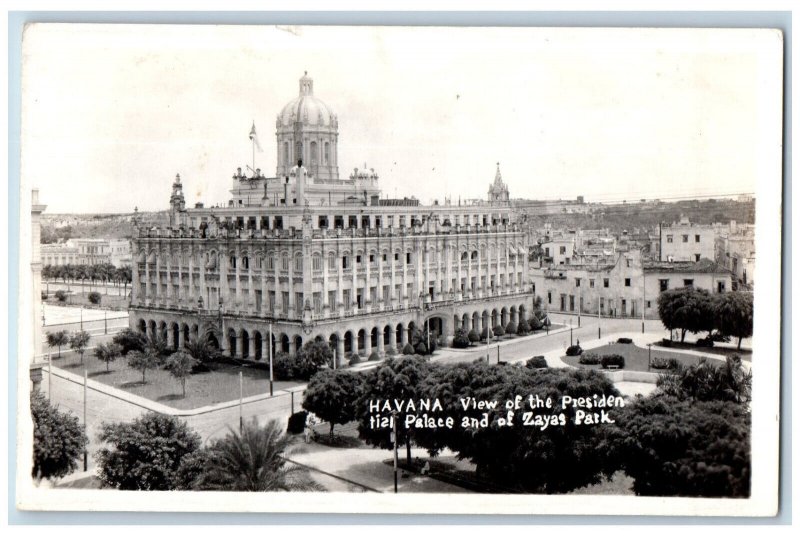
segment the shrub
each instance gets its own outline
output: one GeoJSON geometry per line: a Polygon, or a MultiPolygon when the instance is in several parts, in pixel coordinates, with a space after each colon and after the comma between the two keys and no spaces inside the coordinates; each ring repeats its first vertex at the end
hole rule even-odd
{"type": "Polygon", "coordinates": [[[624,368],[625,364],[625,360],[623,356],[616,354],[612,354],[610,355],[604,355],[600,360],[602,368],[606,369],[610,367],[615,366],[618,368],[624,368]]]}
{"type": "Polygon", "coordinates": [[[397,355],[397,351],[394,346],[395,345],[390,345],[386,350],[386,354],[389,358],[390,357],[397,355]]]}
{"type": "Polygon", "coordinates": [[[41,291],[41,299],[43,300],[47,300],[48,296],[48,293],[45,291],[41,291]]]}
{"type": "Polygon", "coordinates": [[[673,342],[671,339],[663,338],[662,339],[660,345],[666,347],[671,347],[673,342]]]}
{"type": "Polygon", "coordinates": [[[126,355],[131,351],[144,352],[147,346],[147,339],[145,335],[128,328],[126,328],[115,335],[112,340],[114,343],[119,344],[122,348],[122,355],[126,355]]]}
{"type": "Polygon", "coordinates": [[[428,352],[428,348],[426,343],[422,341],[420,341],[416,346],[414,349],[416,354],[422,355],[426,355],[430,352],[428,352]]]}
{"type": "Polygon", "coordinates": [[[633,342],[631,338],[622,337],[617,339],[617,343],[622,344],[632,344],[633,342]]]}
{"type": "Polygon", "coordinates": [[[707,337],[705,338],[697,339],[696,343],[695,343],[697,347],[712,347],[714,346],[714,342],[711,338],[707,337]]]}
{"type": "Polygon", "coordinates": [[[294,378],[294,364],[292,359],[286,352],[277,352],[273,357],[273,373],[275,378],[279,380],[289,380],[294,378]]]}
{"type": "Polygon", "coordinates": [[[413,348],[410,343],[406,343],[406,344],[403,348],[402,354],[406,355],[412,355],[415,353],[413,348]]]}
{"type": "Polygon", "coordinates": [[[480,333],[480,339],[481,341],[485,341],[487,339],[488,333],[488,328],[483,328],[480,333]]]}
{"type": "Polygon", "coordinates": [[[588,353],[580,355],[579,360],[579,364],[590,365],[595,365],[600,364],[600,358],[597,354],[591,353],[588,353]]]}
{"type": "Polygon", "coordinates": [[[361,363],[362,360],[360,355],[357,353],[351,353],[351,355],[349,361],[349,365],[352,366],[361,363]]]}
{"type": "Polygon", "coordinates": [[[536,315],[532,316],[529,322],[529,325],[532,331],[540,330],[544,328],[544,324],[543,323],[536,315]]]}
{"type": "Polygon", "coordinates": [[[467,330],[459,328],[456,332],[453,338],[452,346],[455,348],[466,348],[470,346],[470,342],[467,330]]]}
{"type": "Polygon", "coordinates": [[[67,299],[67,293],[63,290],[58,290],[55,292],[55,296],[59,302],[65,302],[67,299]]]}
{"type": "Polygon", "coordinates": [[[505,327],[505,333],[510,334],[516,334],[518,329],[518,325],[514,322],[513,321],[509,321],[505,327]]]}
{"type": "Polygon", "coordinates": [[[545,357],[540,355],[541,356],[535,356],[528,360],[525,365],[526,368],[532,369],[549,368],[545,357]]]}
{"type": "Polygon", "coordinates": [[[731,340],[730,336],[728,336],[718,331],[713,331],[709,336],[710,339],[715,342],[722,342],[727,343],[731,340]]]}
{"type": "Polygon", "coordinates": [[[100,304],[102,299],[102,295],[99,292],[95,291],[91,291],[87,296],[89,302],[96,305],[100,304]]]}
{"type": "Polygon", "coordinates": [[[524,319],[521,319],[517,327],[516,333],[519,335],[525,335],[531,332],[531,328],[528,322],[524,319]]]}
{"type": "Polygon", "coordinates": [[[651,368],[655,369],[664,370],[673,370],[678,368],[679,363],[676,359],[672,358],[669,359],[657,357],[652,359],[651,364],[651,368]]]}
{"type": "Polygon", "coordinates": [[[379,361],[380,359],[380,355],[377,351],[373,351],[370,355],[369,357],[369,361],[379,361]]]}
{"type": "Polygon", "coordinates": [[[498,325],[493,328],[493,334],[498,337],[504,336],[506,332],[502,325],[498,325]]]}
{"type": "Polygon", "coordinates": [[[575,356],[580,355],[583,353],[583,349],[578,345],[572,345],[567,348],[566,353],[567,356],[575,356]]]}
{"type": "Polygon", "coordinates": [[[480,341],[481,339],[481,335],[476,330],[472,329],[473,330],[470,330],[468,334],[468,338],[471,343],[475,343],[480,341]]]}
{"type": "Polygon", "coordinates": [[[293,434],[301,434],[304,430],[308,412],[303,410],[292,414],[288,419],[287,432],[293,434]]]}

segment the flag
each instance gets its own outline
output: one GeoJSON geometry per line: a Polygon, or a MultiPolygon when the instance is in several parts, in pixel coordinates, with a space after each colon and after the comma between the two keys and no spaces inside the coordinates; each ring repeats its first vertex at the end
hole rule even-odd
{"type": "Polygon", "coordinates": [[[254,122],[253,123],[249,136],[250,140],[252,140],[254,143],[259,152],[263,152],[258,139],[254,122]]]}

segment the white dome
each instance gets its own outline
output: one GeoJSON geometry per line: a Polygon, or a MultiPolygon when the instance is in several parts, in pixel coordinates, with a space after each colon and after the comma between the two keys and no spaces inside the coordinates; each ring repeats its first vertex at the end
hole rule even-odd
{"type": "Polygon", "coordinates": [[[315,126],[335,126],[336,122],[336,117],[332,110],[321,100],[313,96],[313,80],[305,74],[299,82],[300,87],[299,96],[285,105],[278,117],[279,124],[283,126],[289,126],[297,122],[315,126]]]}

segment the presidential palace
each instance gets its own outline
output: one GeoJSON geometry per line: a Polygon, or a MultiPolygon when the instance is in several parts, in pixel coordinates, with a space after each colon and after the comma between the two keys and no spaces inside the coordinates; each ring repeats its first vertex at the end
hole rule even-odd
{"type": "Polygon", "coordinates": [[[414,327],[428,327],[446,345],[458,328],[478,329],[529,317],[533,295],[529,279],[528,238],[510,201],[498,167],[486,200],[423,205],[415,198],[391,199],[382,195],[376,170],[357,167],[342,178],[338,166],[338,116],[314,94],[313,80],[306,75],[299,80],[299,95],[283,107],[276,120],[276,177],[265,177],[259,169],[234,173],[230,199],[225,206],[186,205],[180,175],[172,183],[168,226],[147,228],[138,223],[132,242],[133,287],[130,310],[130,326],[152,337],[160,334],[174,349],[200,336],[219,348],[226,356],[257,361],[267,357],[271,332],[273,350],[294,354],[304,342],[318,337],[330,343],[340,363],[352,352],[367,355],[402,349],[414,327]]]}

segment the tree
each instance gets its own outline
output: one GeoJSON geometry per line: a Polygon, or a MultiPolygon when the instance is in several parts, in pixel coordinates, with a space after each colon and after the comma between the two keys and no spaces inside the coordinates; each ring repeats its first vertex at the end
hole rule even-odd
{"type": "Polygon", "coordinates": [[[475,330],[473,329],[469,331],[468,336],[469,340],[471,343],[475,343],[480,342],[481,338],[480,334],[475,330]]]}
{"type": "Polygon", "coordinates": [[[67,299],[67,295],[66,291],[62,290],[56,290],[55,295],[56,299],[60,302],[65,302],[67,299]]]}
{"type": "Polygon", "coordinates": [[[200,363],[208,363],[218,359],[220,355],[219,351],[211,345],[206,337],[199,337],[195,339],[185,342],[184,347],[185,351],[193,358],[200,363]]]}
{"type": "Polygon", "coordinates": [[[122,346],[113,342],[108,343],[100,343],[95,347],[94,355],[101,361],[105,362],[108,373],[110,370],[110,363],[122,356],[122,346]]]}
{"type": "Polygon", "coordinates": [[[526,335],[530,333],[531,329],[530,325],[526,319],[521,318],[518,324],[516,333],[519,335],[526,335]]]}
{"type": "Polygon", "coordinates": [[[58,358],[62,357],[60,356],[61,347],[69,343],[69,333],[65,330],[61,330],[55,332],[47,333],[47,343],[50,348],[54,347],[58,347],[58,358]]]}
{"type": "Polygon", "coordinates": [[[44,478],[53,479],[65,476],[73,472],[78,466],[78,462],[88,441],[83,428],[77,417],[70,414],[58,411],[40,392],[36,391],[31,394],[31,409],[33,420],[33,461],[32,476],[38,481],[44,478]]]}
{"type": "Polygon", "coordinates": [[[658,298],[658,306],[659,316],[665,328],[670,330],[677,329],[681,330],[681,342],[684,341],[686,332],[697,333],[701,331],[711,331],[713,327],[713,313],[708,292],[703,289],[697,289],[690,287],[663,291],[658,298]]]}
{"type": "MultiPolygon", "coordinates": [[[[592,370],[551,368],[499,367],[479,361],[469,364],[434,366],[434,371],[428,374],[421,389],[425,398],[440,400],[444,409],[435,415],[442,418],[453,417],[455,427],[421,430],[415,434],[415,441],[433,455],[447,447],[460,458],[471,460],[476,466],[476,473],[509,490],[545,493],[561,493],[601,481],[604,468],[604,452],[596,447],[602,436],[602,427],[576,423],[577,408],[570,406],[563,408],[559,402],[567,395],[577,399],[585,397],[620,397],[619,392],[603,374],[592,370]],[[537,397],[542,400],[552,399],[557,408],[526,408],[513,412],[511,421],[503,423],[508,417],[505,401],[514,400],[517,395],[537,397]],[[497,401],[495,408],[463,408],[461,400],[468,396],[476,400],[497,401]],[[477,423],[485,419],[486,425],[462,427],[465,417],[468,423],[477,423]],[[548,427],[543,427],[544,420],[548,420],[548,427]]],[[[617,408],[605,408],[611,419],[616,418],[617,408]]]]}
{"type": "Polygon", "coordinates": [[[452,344],[454,348],[465,348],[469,347],[471,343],[469,337],[469,333],[465,328],[460,328],[456,330],[454,335],[452,344]]]}
{"type": "Polygon", "coordinates": [[[186,394],[186,380],[191,375],[193,368],[196,363],[195,359],[191,357],[187,352],[179,351],[170,356],[167,361],[166,365],[171,375],[181,384],[183,397],[185,398],[186,394]]]}
{"type": "Polygon", "coordinates": [[[341,369],[333,370],[321,370],[311,378],[304,393],[303,408],[315,414],[330,424],[330,437],[333,441],[335,424],[345,424],[356,419],[357,413],[357,408],[356,404],[359,398],[362,381],[362,375],[341,369]]]}
{"type": "Polygon", "coordinates": [[[95,305],[100,304],[102,299],[102,295],[98,292],[97,291],[93,291],[88,293],[87,297],[90,303],[95,304],[95,305]]]}
{"type": "Polygon", "coordinates": [[[147,339],[145,335],[128,328],[126,328],[112,337],[113,342],[120,345],[122,349],[122,355],[125,356],[131,351],[136,351],[143,352],[147,346],[147,339]]]}
{"type": "Polygon", "coordinates": [[[636,399],[622,411],[614,426],[609,429],[607,438],[597,448],[607,451],[610,467],[623,470],[634,479],[633,490],[637,495],[656,496],[731,497],[749,497],[750,491],[751,461],[750,414],[746,406],[717,401],[703,402],[676,399],[671,397],[648,397],[636,399]]]}
{"type": "MultiPolygon", "coordinates": [[[[370,409],[370,402],[377,400],[416,400],[427,397],[422,387],[423,379],[431,373],[431,367],[424,358],[414,356],[401,359],[388,359],[380,366],[366,373],[363,378],[363,388],[357,403],[358,429],[359,437],[368,444],[385,449],[391,449],[393,445],[390,435],[391,430],[387,428],[375,428],[371,426],[371,418],[378,415],[370,409]]],[[[410,448],[413,429],[407,429],[403,424],[408,413],[405,409],[396,413],[397,423],[398,443],[406,443],[407,459],[411,463],[410,448]]],[[[391,415],[379,414],[385,418],[391,415]]]]}
{"type": "Polygon", "coordinates": [[[718,365],[704,359],[698,363],[687,367],[678,364],[672,371],[660,374],[657,380],[657,385],[661,394],[683,400],[710,401],[722,401],[740,403],[748,403],[751,397],[752,375],[751,371],[745,369],[739,356],[727,356],[725,365],[718,365]]]}
{"type": "Polygon", "coordinates": [[[306,380],[310,378],[324,365],[332,362],[333,357],[333,353],[329,345],[323,341],[313,340],[305,343],[297,353],[294,359],[294,377],[306,380]]]}
{"type": "Polygon", "coordinates": [[[195,489],[205,490],[262,492],[267,491],[318,491],[323,488],[309,479],[306,472],[301,466],[288,463],[286,457],[289,451],[292,440],[282,432],[281,427],[276,420],[271,420],[264,426],[259,426],[255,418],[251,422],[244,424],[240,434],[231,430],[225,438],[215,441],[209,448],[206,462],[195,482],[195,489]]]}
{"type": "Polygon", "coordinates": [[[90,334],[85,331],[79,331],[72,335],[69,344],[71,349],[75,350],[80,356],[80,361],[82,365],[84,354],[91,338],[90,334]]]}
{"type": "Polygon", "coordinates": [[[743,338],[752,336],[753,330],[753,294],[749,292],[729,292],[716,295],[713,301],[714,321],[715,327],[724,335],[738,338],[737,349],[741,349],[741,342],[743,338]]]}
{"type": "Polygon", "coordinates": [[[177,473],[183,458],[199,449],[201,444],[200,436],[179,419],[172,416],[153,413],[148,413],[129,423],[103,423],[98,439],[108,445],[99,451],[96,456],[99,468],[99,477],[103,486],[124,490],[171,490],[177,487],[177,473]]]}
{"type": "Polygon", "coordinates": [[[134,351],[129,352],[127,358],[129,367],[141,372],[142,374],[142,384],[146,383],[146,371],[150,369],[155,368],[159,365],[160,361],[157,355],[149,349],[144,352],[134,351]]]}

